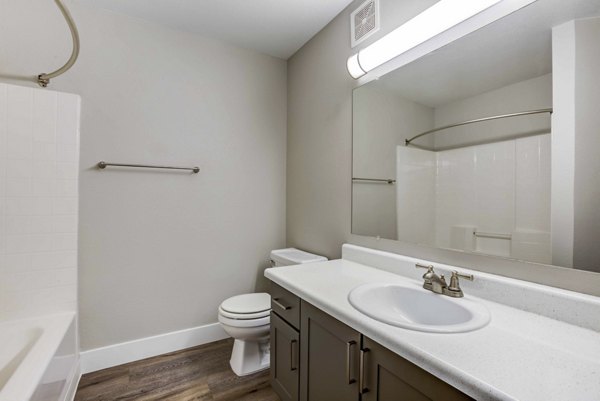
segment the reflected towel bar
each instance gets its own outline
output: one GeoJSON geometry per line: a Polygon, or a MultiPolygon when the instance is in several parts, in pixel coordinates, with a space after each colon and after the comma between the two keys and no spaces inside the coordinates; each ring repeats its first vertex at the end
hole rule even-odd
{"type": "Polygon", "coordinates": [[[179,167],[167,166],[151,165],[131,164],[113,163],[109,163],[101,161],[96,165],[100,169],[104,169],[109,166],[124,167],[141,168],[162,169],[179,170],[183,170],[190,171],[196,174],[200,171],[199,167],[179,167]]]}
{"type": "Polygon", "coordinates": [[[494,233],[482,232],[474,231],[473,234],[475,237],[488,238],[498,239],[505,240],[511,240],[513,235],[509,234],[494,233]]]}
{"type": "Polygon", "coordinates": [[[390,184],[390,185],[395,183],[397,181],[393,179],[382,179],[362,178],[352,178],[353,181],[373,182],[384,183],[390,184]]]}
{"type": "Polygon", "coordinates": [[[476,123],[501,119],[522,116],[547,113],[553,114],[553,108],[546,108],[548,109],[543,109],[526,111],[508,114],[492,116],[483,118],[466,121],[452,124],[436,128],[426,131],[413,137],[409,139],[405,139],[405,146],[411,145],[411,142],[423,136],[447,129],[461,126],[476,123]]]}

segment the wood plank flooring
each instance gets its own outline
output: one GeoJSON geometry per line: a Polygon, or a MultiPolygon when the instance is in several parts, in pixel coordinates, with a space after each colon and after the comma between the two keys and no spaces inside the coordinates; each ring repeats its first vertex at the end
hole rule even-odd
{"type": "Polygon", "coordinates": [[[238,377],[230,370],[229,361],[233,340],[228,339],[172,353],[162,355],[83,375],[78,386],[75,401],[154,401],[161,400],[184,401],[280,401],[269,385],[269,370],[249,376],[238,377]]]}

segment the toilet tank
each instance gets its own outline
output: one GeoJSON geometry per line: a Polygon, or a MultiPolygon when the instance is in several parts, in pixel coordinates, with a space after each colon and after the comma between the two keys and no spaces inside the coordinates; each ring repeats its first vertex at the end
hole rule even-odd
{"type": "Polygon", "coordinates": [[[273,250],[270,254],[271,266],[276,267],[300,264],[326,261],[328,260],[326,257],[310,253],[294,248],[287,248],[285,249],[273,250]]]}

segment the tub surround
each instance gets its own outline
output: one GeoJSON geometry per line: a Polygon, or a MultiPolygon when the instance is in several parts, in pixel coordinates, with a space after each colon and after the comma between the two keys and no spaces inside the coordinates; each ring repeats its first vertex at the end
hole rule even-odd
{"type": "MultiPolygon", "coordinates": [[[[488,325],[477,331],[453,334],[432,334],[397,328],[372,319],[354,309],[347,300],[348,294],[352,289],[362,284],[374,282],[395,283],[422,283],[422,271],[415,269],[415,263],[425,261],[351,245],[343,245],[342,259],[302,266],[293,266],[266,270],[265,276],[286,289],[470,396],[480,400],[595,400],[600,392],[600,323],[597,318],[600,314],[600,298],[465,269],[457,270],[475,275],[475,282],[460,282],[466,297],[480,302],[488,308],[492,317],[488,325]]],[[[435,263],[437,272],[446,274],[456,267],[435,263]]]]}
{"type": "Polygon", "coordinates": [[[77,297],[78,193],[80,99],[78,95],[0,83],[0,344],[0,400],[66,400],[71,399],[78,376],[78,341],[76,327],[77,297]]]}
{"type": "Polygon", "coordinates": [[[79,131],[80,99],[78,95],[0,83],[0,321],[8,320],[77,309],[77,257],[78,211],[79,131]]]}

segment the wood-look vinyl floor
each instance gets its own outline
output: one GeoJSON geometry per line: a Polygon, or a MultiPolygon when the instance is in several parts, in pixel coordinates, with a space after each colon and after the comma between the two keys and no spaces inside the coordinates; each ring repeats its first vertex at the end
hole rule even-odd
{"type": "Polygon", "coordinates": [[[280,401],[270,386],[268,371],[238,378],[231,370],[229,363],[233,340],[228,339],[134,362],[82,375],[74,401],[156,401],[161,400],[184,401],[280,401]]]}

